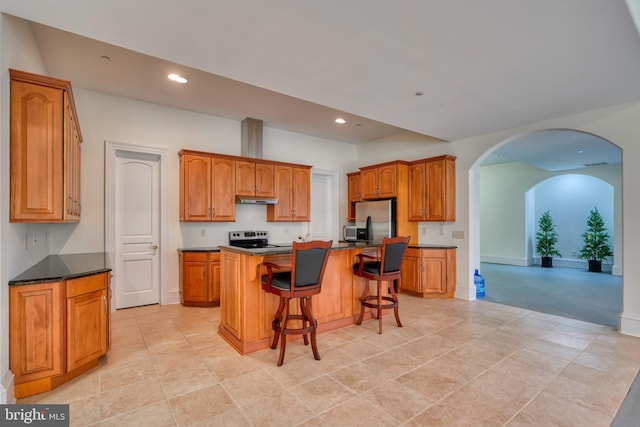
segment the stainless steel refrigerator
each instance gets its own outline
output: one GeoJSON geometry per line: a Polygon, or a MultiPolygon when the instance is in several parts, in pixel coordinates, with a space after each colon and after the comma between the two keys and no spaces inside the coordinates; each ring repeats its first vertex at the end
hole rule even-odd
{"type": "Polygon", "coordinates": [[[396,204],[395,199],[390,199],[386,200],[370,201],[356,203],[356,227],[367,229],[366,240],[373,241],[382,241],[384,237],[396,237],[396,204]]]}

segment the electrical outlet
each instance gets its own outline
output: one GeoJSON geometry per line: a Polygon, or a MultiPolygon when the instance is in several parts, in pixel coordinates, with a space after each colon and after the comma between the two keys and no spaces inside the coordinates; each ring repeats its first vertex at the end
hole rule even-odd
{"type": "Polygon", "coordinates": [[[421,229],[421,233],[422,235],[426,235],[427,234],[427,230],[426,227],[422,227],[421,229]]]}
{"type": "Polygon", "coordinates": [[[206,231],[205,229],[201,229],[200,231],[200,235],[201,237],[205,237],[206,235],[206,231]]]}
{"type": "Polygon", "coordinates": [[[25,234],[24,237],[25,246],[25,250],[28,250],[29,246],[29,238],[28,234],[25,234]]]}
{"type": "Polygon", "coordinates": [[[289,230],[288,228],[284,228],[283,230],[283,234],[287,235],[289,234],[289,230]]]}
{"type": "Polygon", "coordinates": [[[452,238],[457,239],[464,239],[464,231],[452,231],[452,238]]]}

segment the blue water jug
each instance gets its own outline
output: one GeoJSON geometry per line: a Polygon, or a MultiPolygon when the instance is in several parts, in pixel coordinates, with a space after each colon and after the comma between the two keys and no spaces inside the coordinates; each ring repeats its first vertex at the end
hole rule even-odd
{"type": "Polygon", "coordinates": [[[485,280],[483,276],[479,274],[478,268],[477,270],[476,268],[474,275],[474,284],[476,288],[476,298],[483,298],[485,295],[485,280]]]}

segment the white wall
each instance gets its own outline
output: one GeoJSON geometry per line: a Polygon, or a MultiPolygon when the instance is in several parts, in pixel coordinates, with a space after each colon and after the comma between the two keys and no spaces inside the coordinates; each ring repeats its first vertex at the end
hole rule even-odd
{"type": "MultiPolygon", "coordinates": [[[[563,255],[554,258],[554,265],[587,269],[587,260],[579,259],[579,252],[585,243],[582,235],[586,229],[586,224],[590,211],[596,206],[604,221],[609,237],[608,243],[613,251],[614,237],[614,189],[612,185],[598,178],[577,174],[568,174],[554,177],[543,181],[536,185],[532,190],[535,194],[534,216],[536,227],[541,215],[548,210],[552,216],[558,237],[557,249],[563,255]]],[[[612,259],[608,258],[603,263],[603,271],[611,271],[612,259]]],[[[527,236],[527,240],[535,247],[535,233],[527,236]]],[[[540,255],[536,254],[536,263],[540,263],[540,255]]]]}
{"type": "Polygon", "coordinates": [[[10,148],[9,140],[10,130],[10,102],[9,98],[10,84],[8,68],[24,69],[45,75],[46,71],[30,29],[23,21],[4,15],[0,15],[0,63],[1,67],[0,130],[0,137],[3,142],[0,149],[0,171],[1,193],[0,220],[0,350],[0,404],[13,400],[12,377],[9,368],[8,286],[4,285],[13,277],[48,254],[48,248],[44,237],[48,235],[49,225],[9,224],[9,202],[10,162],[9,158],[10,148]],[[24,242],[27,235],[29,242],[24,242]],[[36,244],[32,243],[35,235],[36,244]]]}
{"type": "Polygon", "coordinates": [[[614,258],[608,262],[615,261],[614,274],[621,274],[622,259],[621,255],[622,245],[618,244],[616,236],[621,236],[622,221],[616,221],[613,211],[622,209],[619,199],[621,192],[621,167],[617,165],[607,165],[561,172],[550,172],[517,162],[505,163],[480,167],[480,193],[481,261],[524,266],[533,264],[535,255],[535,233],[538,219],[542,212],[549,209],[556,224],[556,230],[560,236],[558,248],[564,257],[554,259],[554,265],[586,268],[586,261],[578,260],[574,252],[580,249],[588,212],[597,205],[609,227],[614,258]],[[588,180],[595,180],[594,187],[574,186],[578,183],[584,184],[588,180]],[[527,205],[531,205],[531,212],[527,212],[527,205]],[[527,223],[527,214],[532,222],[527,223]],[[528,196],[531,203],[526,202],[528,196]]]}

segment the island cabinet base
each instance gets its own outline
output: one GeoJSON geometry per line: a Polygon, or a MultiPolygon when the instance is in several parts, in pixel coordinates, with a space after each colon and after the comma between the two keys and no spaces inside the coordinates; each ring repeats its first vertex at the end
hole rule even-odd
{"type": "MultiPolygon", "coordinates": [[[[262,265],[264,261],[286,266],[290,266],[291,254],[285,254],[258,256],[222,249],[221,250],[221,269],[220,308],[221,316],[218,334],[242,355],[269,348],[273,336],[272,323],[278,304],[278,297],[261,290],[261,276],[266,273],[262,265]]],[[[367,281],[352,274],[353,259],[360,249],[332,250],[325,271],[321,293],[312,298],[312,310],[318,322],[318,334],[355,324],[360,312],[359,298],[367,281]]],[[[368,320],[374,317],[373,312],[368,308],[364,318],[368,320]]],[[[291,302],[292,312],[295,304],[291,302]]],[[[300,310],[296,304],[295,310],[300,310]]]]}

